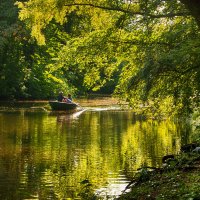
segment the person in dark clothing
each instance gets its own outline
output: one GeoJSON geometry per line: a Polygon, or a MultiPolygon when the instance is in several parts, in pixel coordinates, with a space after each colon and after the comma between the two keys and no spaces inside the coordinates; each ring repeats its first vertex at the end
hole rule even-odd
{"type": "Polygon", "coordinates": [[[66,99],[63,94],[63,92],[60,92],[57,98],[58,101],[61,102],[65,99],[66,99]]]}
{"type": "Polygon", "coordinates": [[[71,94],[68,94],[68,100],[72,101],[72,97],[71,94]]]}

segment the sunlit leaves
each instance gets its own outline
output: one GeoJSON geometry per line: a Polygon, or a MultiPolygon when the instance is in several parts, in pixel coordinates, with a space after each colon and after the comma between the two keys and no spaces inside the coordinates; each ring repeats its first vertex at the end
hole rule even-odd
{"type": "Polygon", "coordinates": [[[44,44],[45,42],[45,38],[43,33],[42,32],[43,29],[45,29],[46,25],[54,18],[56,21],[61,23],[62,24],[65,19],[66,10],[64,10],[59,7],[59,9],[55,9],[58,3],[54,0],[49,0],[45,1],[39,0],[32,0],[34,1],[23,2],[25,3],[19,2],[16,3],[21,10],[20,15],[19,13],[19,18],[24,21],[27,22],[28,27],[31,27],[31,33],[33,37],[37,38],[39,44],[44,44]]]}
{"type": "MultiPolygon", "coordinates": [[[[44,44],[45,40],[43,33],[42,33],[48,23],[49,24],[54,18],[58,22],[62,24],[68,20],[67,16],[71,13],[75,12],[79,15],[90,16],[90,22],[93,29],[100,29],[111,26],[115,20],[115,17],[121,15],[125,18],[130,15],[132,16],[136,15],[144,15],[144,12],[141,11],[141,5],[137,2],[130,3],[125,1],[109,1],[103,0],[99,1],[75,0],[65,2],[61,0],[58,1],[52,0],[43,1],[39,0],[34,0],[23,3],[21,1],[16,3],[20,9],[20,13],[19,15],[20,19],[26,21],[28,25],[32,30],[32,36],[36,38],[40,44],[44,44]]],[[[119,20],[118,22],[123,24],[123,20],[119,20]]]]}
{"type": "Polygon", "coordinates": [[[81,0],[58,1],[54,0],[40,1],[42,0],[33,0],[25,3],[17,3],[20,10],[20,19],[24,20],[31,29],[31,33],[41,45],[45,43],[46,30],[48,29],[48,24],[55,23],[61,24],[60,34],[64,35],[63,40],[56,48],[52,47],[49,51],[51,54],[51,61],[48,63],[49,73],[53,76],[59,75],[71,80],[78,78],[81,85],[90,89],[96,90],[105,85],[108,80],[113,79],[114,75],[118,73],[116,80],[118,81],[115,93],[124,98],[133,106],[137,104],[153,102],[154,107],[165,100],[171,105],[174,103],[178,108],[188,104],[187,99],[199,90],[199,86],[198,82],[199,74],[198,65],[199,61],[198,57],[199,51],[198,45],[199,35],[197,27],[192,18],[187,16],[188,12],[184,6],[180,1],[162,1],[158,0],[134,1],[113,1],[101,0],[97,1],[81,0]]]}
{"type": "Polygon", "coordinates": [[[106,41],[107,33],[106,31],[96,31],[83,38],[78,38],[69,40],[59,53],[58,56],[57,69],[63,67],[66,69],[73,68],[81,73],[85,73],[85,77],[84,82],[89,88],[92,88],[92,85],[96,85],[95,81],[99,83],[99,87],[105,83],[105,79],[109,79],[112,75],[112,73],[116,70],[117,60],[113,54],[115,46],[106,41]]]}

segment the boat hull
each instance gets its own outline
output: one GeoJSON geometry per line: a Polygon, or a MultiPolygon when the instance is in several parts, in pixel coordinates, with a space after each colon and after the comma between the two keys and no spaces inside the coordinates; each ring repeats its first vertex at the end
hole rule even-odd
{"type": "Polygon", "coordinates": [[[64,111],[76,109],[77,105],[78,104],[72,103],[61,102],[55,101],[49,101],[49,103],[51,107],[52,110],[57,111],[64,111]]]}

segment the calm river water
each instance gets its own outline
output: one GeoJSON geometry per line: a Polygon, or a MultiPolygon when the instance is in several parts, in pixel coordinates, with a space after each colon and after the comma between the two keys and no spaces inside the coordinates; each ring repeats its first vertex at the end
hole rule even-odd
{"type": "MultiPolygon", "coordinates": [[[[1,109],[0,114],[0,199],[7,200],[39,199],[43,200],[50,199],[74,200],[82,199],[87,200],[88,196],[95,193],[99,199],[113,199],[119,195],[125,188],[139,167],[146,165],[157,167],[161,166],[161,160],[163,155],[170,154],[175,154],[179,152],[181,144],[188,139],[188,131],[183,128],[182,124],[167,120],[163,121],[137,119],[132,111],[125,110],[120,110],[119,107],[109,105],[105,106],[95,105],[95,107],[88,107],[87,102],[82,102],[86,109],[84,112],[79,112],[71,114],[61,113],[55,113],[34,107],[26,108],[12,108],[1,109]]],[[[91,100],[88,105],[91,106],[91,100]]]]}

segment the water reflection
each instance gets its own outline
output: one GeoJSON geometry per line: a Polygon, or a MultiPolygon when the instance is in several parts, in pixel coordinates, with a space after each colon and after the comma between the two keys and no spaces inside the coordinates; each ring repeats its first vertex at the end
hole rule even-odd
{"type": "Polygon", "coordinates": [[[128,183],[129,179],[133,176],[136,170],[143,165],[153,166],[156,167],[161,165],[161,157],[167,154],[174,154],[179,151],[181,142],[181,126],[172,121],[158,121],[148,120],[144,121],[136,119],[133,112],[127,111],[100,109],[101,110],[89,109],[76,113],[68,114],[54,114],[47,112],[4,112],[0,113],[0,199],[87,199],[92,194],[98,194],[99,198],[103,196],[111,200],[115,196],[119,195],[128,183]]]}
{"type": "MultiPolygon", "coordinates": [[[[125,175],[120,173],[120,170],[117,174],[109,173],[108,176],[107,184],[105,186],[100,188],[95,191],[96,195],[103,199],[113,199],[117,197],[123,193],[123,191],[124,193],[127,185],[128,185],[129,181],[128,181],[126,176],[125,175]]],[[[125,191],[127,192],[130,190],[128,189],[125,191]]]]}

